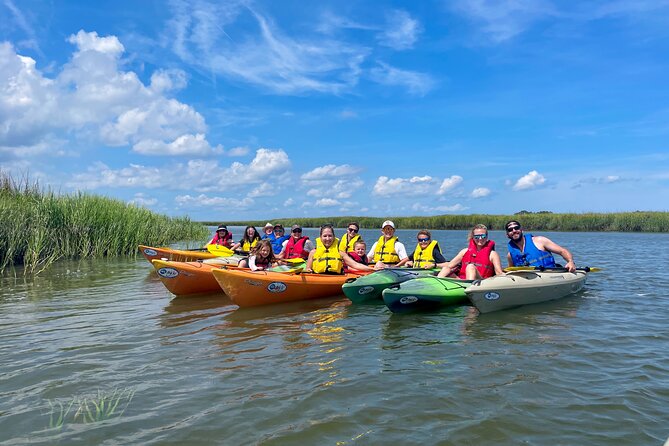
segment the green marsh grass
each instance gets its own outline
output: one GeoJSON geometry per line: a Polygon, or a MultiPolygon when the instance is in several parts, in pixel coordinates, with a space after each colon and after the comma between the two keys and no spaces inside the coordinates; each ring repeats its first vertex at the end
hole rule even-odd
{"type": "Polygon", "coordinates": [[[135,390],[130,388],[120,390],[116,389],[109,391],[98,390],[96,395],[90,396],[75,396],[68,402],[64,402],[57,400],[48,402],[50,408],[49,419],[49,429],[60,429],[67,423],[74,423],[87,424],[94,423],[121,417],[131,402],[135,394],[135,390]]]}
{"type": "Polygon", "coordinates": [[[17,181],[0,171],[0,273],[10,266],[24,264],[24,274],[37,274],[59,259],[70,258],[136,255],[139,244],[160,246],[181,240],[203,239],[209,235],[208,229],[201,224],[193,222],[187,217],[171,218],[119,200],[79,192],[71,195],[57,194],[27,180],[17,181]]]}

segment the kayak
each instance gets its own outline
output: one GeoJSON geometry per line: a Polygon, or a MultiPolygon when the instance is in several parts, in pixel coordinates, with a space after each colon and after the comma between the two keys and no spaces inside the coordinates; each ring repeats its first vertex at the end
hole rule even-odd
{"type": "Polygon", "coordinates": [[[438,270],[432,269],[386,268],[348,281],[342,285],[342,290],[346,297],[354,303],[360,303],[372,301],[381,300],[383,290],[395,285],[420,277],[431,276],[438,270]]]}
{"type": "Polygon", "coordinates": [[[205,263],[201,261],[184,262],[153,259],[152,263],[161,281],[170,292],[178,296],[196,294],[221,292],[221,289],[211,272],[221,266],[205,263]]]}
{"type": "MultiPolygon", "coordinates": [[[[222,292],[221,288],[212,274],[213,271],[223,266],[230,268],[237,268],[236,264],[224,263],[220,263],[231,258],[216,258],[200,261],[188,262],[168,261],[157,259],[153,260],[152,263],[161,281],[169,291],[178,296],[196,294],[222,292]]],[[[304,267],[304,263],[287,266],[280,265],[271,269],[272,271],[281,272],[297,271],[304,267]]],[[[247,267],[239,270],[245,270],[250,271],[247,267]]]]}
{"type": "Polygon", "coordinates": [[[248,307],[280,303],[292,301],[322,298],[341,294],[342,284],[347,280],[358,276],[353,274],[332,275],[322,274],[289,272],[285,273],[266,271],[253,271],[228,268],[224,268],[213,270],[213,275],[220,286],[232,301],[240,307],[248,307]]]}
{"type": "Polygon", "coordinates": [[[435,309],[444,306],[459,305],[468,302],[465,291],[473,281],[450,278],[440,278],[433,276],[426,276],[407,281],[383,290],[382,295],[384,303],[392,312],[399,313],[435,309]]]}
{"type": "Polygon", "coordinates": [[[162,259],[187,262],[185,261],[195,261],[199,259],[208,259],[218,257],[205,250],[181,250],[164,247],[152,247],[143,245],[139,245],[139,249],[147,260],[150,262],[155,259],[162,259]]]}
{"type": "Polygon", "coordinates": [[[572,273],[561,270],[534,271],[530,270],[508,272],[505,274],[479,281],[475,281],[465,292],[472,303],[481,313],[487,313],[519,306],[544,302],[561,298],[580,291],[585,284],[588,272],[580,270],[572,273]]]}

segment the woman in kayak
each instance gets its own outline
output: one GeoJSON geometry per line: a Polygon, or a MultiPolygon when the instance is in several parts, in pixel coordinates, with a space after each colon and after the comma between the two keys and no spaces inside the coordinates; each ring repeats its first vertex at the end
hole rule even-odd
{"type": "Polygon", "coordinates": [[[321,227],[320,232],[320,237],[317,239],[316,248],[309,253],[306,265],[305,272],[312,272],[320,274],[343,274],[344,265],[357,270],[372,271],[373,268],[358,262],[357,262],[344,252],[339,251],[339,242],[334,235],[334,230],[332,225],[326,224],[321,227]]]}
{"type": "Polygon", "coordinates": [[[417,235],[417,245],[413,253],[406,258],[399,262],[396,266],[402,266],[406,264],[409,267],[422,268],[427,269],[434,268],[440,264],[442,265],[447,263],[446,258],[442,255],[440,247],[436,240],[432,240],[431,233],[427,230],[420,230],[417,235]]]}
{"type": "Polygon", "coordinates": [[[269,240],[260,240],[252,250],[251,256],[247,259],[242,259],[238,265],[243,268],[249,267],[252,271],[266,270],[272,267],[276,267],[278,264],[274,255],[271,243],[269,240]]]}
{"type": "Polygon", "coordinates": [[[368,253],[368,256],[376,266],[376,269],[384,268],[389,265],[394,265],[407,257],[406,249],[402,243],[398,241],[398,237],[394,235],[395,233],[395,226],[392,221],[387,220],[382,223],[381,231],[383,235],[373,244],[368,253]]]}
{"type": "Polygon", "coordinates": [[[254,226],[247,226],[245,230],[243,238],[231,248],[234,251],[240,251],[248,253],[255,247],[260,240],[260,236],[258,232],[254,226]]]}
{"type": "Polygon", "coordinates": [[[359,234],[359,224],[356,222],[350,222],[347,226],[347,231],[342,237],[339,243],[339,250],[345,252],[349,252],[354,251],[355,245],[357,241],[361,240],[361,236],[359,234]]]}
{"type": "Polygon", "coordinates": [[[283,242],[283,248],[277,256],[280,259],[284,259],[301,258],[305,260],[307,259],[310,251],[314,249],[313,242],[306,236],[302,236],[302,227],[296,224],[291,227],[291,236],[287,240],[283,242]]]}
{"type": "Polygon", "coordinates": [[[469,246],[463,249],[439,272],[438,277],[457,277],[468,280],[483,279],[491,277],[499,274],[503,274],[500,257],[495,250],[495,242],[488,239],[488,231],[486,225],[478,224],[473,227],[468,236],[469,246]]]}
{"type": "Polygon", "coordinates": [[[209,244],[220,245],[225,246],[229,248],[232,246],[233,242],[232,237],[232,233],[227,230],[227,226],[222,224],[218,226],[218,227],[214,235],[209,244]]]}

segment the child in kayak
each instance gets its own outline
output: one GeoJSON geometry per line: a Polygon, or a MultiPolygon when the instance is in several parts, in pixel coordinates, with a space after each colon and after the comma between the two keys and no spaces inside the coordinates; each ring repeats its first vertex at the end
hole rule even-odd
{"type": "Polygon", "coordinates": [[[248,267],[253,271],[266,270],[272,267],[276,267],[278,263],[276,261],[270,240],[262,240],[257,243],[248,259],[242,259],[238,265],[243,268],[248,267]]]}
{"type": "MultiPolygon", "coordinates": [[[[356,262],[363,265],[368,265],[368,258],[366,254],[366,244],[363,240],[359,239],[354,244],[353,250],[343,254],[342,257],[348,256],[349,257],[356,262]]],[[[344,267],[344,271],[347,272],[349,271],[349,267],[345,261],[344,267]]],[[[341,243],[339,246],[341,247],[341,243]]]]}

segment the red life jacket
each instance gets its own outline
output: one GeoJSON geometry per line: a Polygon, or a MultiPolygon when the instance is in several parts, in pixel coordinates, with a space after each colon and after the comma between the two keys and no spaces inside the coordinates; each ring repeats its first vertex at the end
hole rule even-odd
{"type": "Polygon", "coordinates": [[[285,253],[284,257],[288,259],[295,258],[302,258],[306,260],[309,256],[309,252],[305,251],[304,248],[305,242],[309,239],[306,235],[296,240],[295,238],[291,236],[286,245],[285,253]]]}
{"type": "Polygon", "coordinates": [[[265,258],[262,258],[257,255],[256,255],[254,260],[256,267],[261,267],[264,269],[266,269],[271,266],[271,261],[270,263],[269,257],[265,258]]]}
{"type": "Polygon", "coordinates": [[[469,242],[468,250],[463,257],[459,275],[461,279],[466,279],[466,268],[468,264],[474,264],[482,278],[488,278],[494,276],[494,267],[490,259],[490,253],[495,249],[495,242],[489,239],[481,250],[477,250],[477,247],[473,239],[469,242]]]}
{"type": "Polygon", "coordinates": [[[226,233],[224,237],[220,237],[218,232],[216,232],[214,236],[210,242],[210,244],[222,245],[227,247],[231,247],[232,245],[232,233],[228,231],[226,231],[226,233]]]}
{"type": "MultiPolygon", "coordinates": [[[[366,265],[368,264],[368,259],[366,254],[360,256],[355,252],[352,251],[347,253],[352,259],[361,264],[366,265]]],[[[349,269],[348,264],[347,266],[344,262],[343,268],[346,273],[349,269]]]]}

